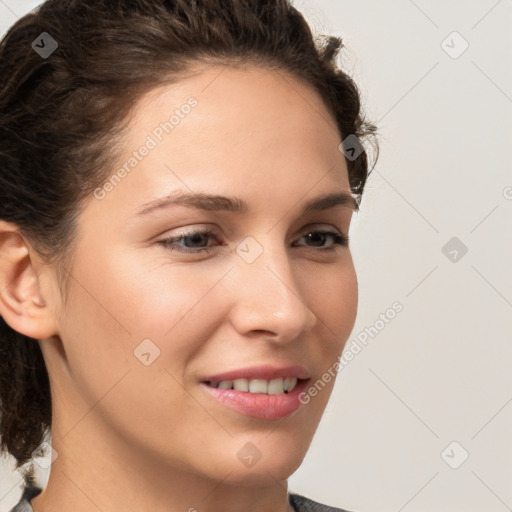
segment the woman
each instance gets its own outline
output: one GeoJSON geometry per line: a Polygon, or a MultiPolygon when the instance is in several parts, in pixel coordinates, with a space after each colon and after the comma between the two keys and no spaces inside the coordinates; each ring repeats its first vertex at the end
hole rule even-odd
{"type": "Polygon", "coordinates": [[[354,324],[357,311],[357,280],[347,239],[352,213],[358,209],[368,173],[368,157],[360,141],[375,135],[375,127],[363,119],[357,85],[334,63],[342,41],[336,37],[315,42],[305,19],[285,0],[49,0],[12,26],[0,45],[0,309],[1,447],[23,468],[51,438],[52,466],[45,490],[35,486],[32,469],[25,471],[25,491],[14,511],[218,511],[340,511],[288,491],[287,479],[303,461],[334,385],[338,358],[354,324]]]}

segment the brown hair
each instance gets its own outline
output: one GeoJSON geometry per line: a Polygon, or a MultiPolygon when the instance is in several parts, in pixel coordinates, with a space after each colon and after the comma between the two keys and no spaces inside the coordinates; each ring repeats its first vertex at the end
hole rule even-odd
{"type": "MultiPolygon", "coordinates": [[[[160,85],[179,80],[195,62],[230,63],[246,61],[289,72],[318,91],[337,123],[342,140],[352,134],[361,141],[371,139],[377,152],[376,127],[363,118],[358,89],[351,77],[336,66],[336,57],[343,46],[341,37],[314,37],[304,17],[286,0],[48,0],[40,6],[17,21],[0,42],[0,219],[15,223],[45,261],[56,264],[62,297],[66,297],[67,279],[64,270],[72,259],[76,220],[84,202],[109,173],[117,157],[116,147],[132,107],[143,94],[160,85]],[[44,31],[59,44],[50,55],[42,55],[36,48],[51,49],[50,40],[44,31]]],[[[0,450],[9,452],[17,460],[16,469],[28,462],[51,430],[51,399],[49,378],[38,342],[15,331],[0,317],[0,450]]],[[[363,151],[356,159],[347,159],[350,187],[359,202],[369,173],[367,152],[363,151]]]]}

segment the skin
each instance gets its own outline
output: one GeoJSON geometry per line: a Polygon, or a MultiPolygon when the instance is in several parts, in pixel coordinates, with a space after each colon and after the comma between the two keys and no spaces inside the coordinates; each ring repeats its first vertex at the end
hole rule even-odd
{"type": "Polygon", "coordinates": [[[26,238],[13,225],[0,220],[1,315],[12,328],[38,340],[49,372],[53,404],[52,445],[58,455],[52,465],[48,485],[32,502],[35,512],[135,510],[139,511],[262,512],[287,512],[287,478],[299,467],[312,440],[334,385],[334,378],[310,402],[282,420],[263,420],[243,415],[220,404],[203,390],[198,382],[206,375],[259,364],[302,364],[310,371],[312,384],[334,364],[354,326],[358,301],[357,278],[349,247],[338,245],[329,237],[314,244],[305,235],[322,228],[348,235],[353,209],[340,205],[321,212],[301,213],[301,206],[309,199],[328,192],[350,192],[346,162],[338,148],[341,139],[332,116],[316,92],[287,73],[250,65],[243,68],[209,66],[175,84],[154,89],[137,103],[123,143],[123,164],[161,121],[193,95],[198,101],[197,107],[111,191],[101,200],[91,197],[80,215],[68,302],[64,303],[58,291],[54,267],[42,263],[26,238]],[[214,212],[174,206],[137,218],[136,213],[144,204],[178,190],[238,196],[249,204],[248,213],[214,212]],[[218,237],[175,242],[180,248],[210,246],[210,252],[180,253],[156,243],[168,237],[179,237],[185,228],[214,228],[218,237]],[[250,235],[264,250],[250,265],[237,254],[236,247],[250,235]],[[160,356],[145,367],[133,352],[148,337],[160,349],[160,356]],[[263,454],[253,467],[245,467],[236,454],[249,441],[263,454]],[[322,252],[321,247],[334,246],[334,251],[322,252]]]}

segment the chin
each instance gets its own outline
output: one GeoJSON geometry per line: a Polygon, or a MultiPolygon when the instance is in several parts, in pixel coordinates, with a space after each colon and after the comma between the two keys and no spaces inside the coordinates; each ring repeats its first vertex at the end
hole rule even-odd
{"type": "Polygon", "coordinates": [[[261,458],[243,461],[243,454],[239,457],[224,459],[222,464],[217,463],[213,466],[215,478],[227,478],[222,482],[228,485],[247,486],[264,486],[275,485],[277,481],[287,480],[298,468],[304,459],[305,453],[296,446],[292,449],[285,447],[279,449],[275,447],[273,450],[261,450],[261,458]]]}
{"type": "Polygon", "coordinates": [[[258,464],[251,468],[233,468],[232,471],[227,478],[223,480],[223,484],[244,487],[257,487],[274,486],[277,482],[286,480],[294,473],[297,468],[293,468],[288,465],[277,467],[273,465],[263,465],[262,460],[258,464]]]}

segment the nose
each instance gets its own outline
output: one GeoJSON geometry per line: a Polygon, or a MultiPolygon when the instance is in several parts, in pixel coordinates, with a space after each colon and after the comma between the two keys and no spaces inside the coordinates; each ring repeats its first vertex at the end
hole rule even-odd
{"type": "Polygon", "coordinates": [[[248,336],[263,333],[272,340],[280,343],[292,341],[313,328],[317,321],[317,315],[309,308],[308,298],[304,293],[290,264],[290,260],[284,247],[280,249],[264,249],[262,254],[251,264],[241,260],[233,271],[230,279],[233,287],[234,305],[231,312],[231,320],[234,327],[241,335],[248,336]]]}

